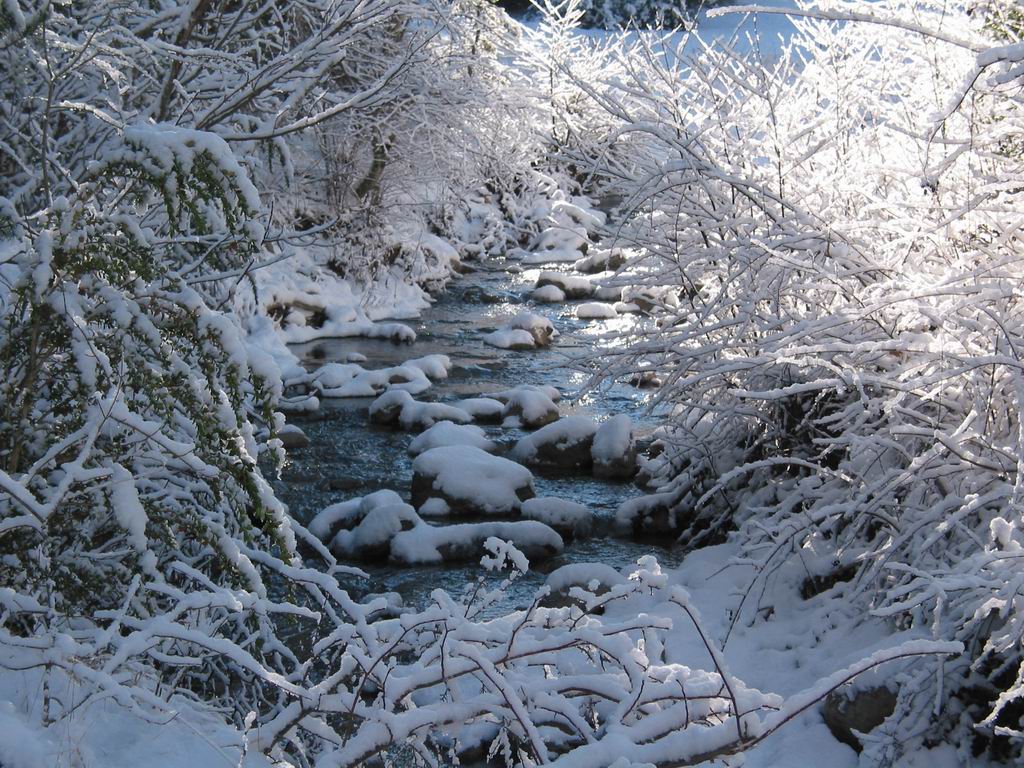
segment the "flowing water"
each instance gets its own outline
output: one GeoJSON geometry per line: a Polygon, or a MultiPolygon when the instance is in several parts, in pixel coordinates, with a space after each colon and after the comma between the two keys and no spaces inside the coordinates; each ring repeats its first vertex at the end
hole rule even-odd
{"type": "MultiPolygon", "coordinates": [[[[527,384],[550,384],[562,391],[561,414],[583,414],[599,420],[623,412],[633,417],[639,440],[651,434],[657,421],[646,411],[648,392],[620,383],[580,395],[588,376],[564,365],[569,357],[600,349],[611,341],[602,337],[613,325],[645,321],[632,315],[608,321],[577,321],[573,303],[534,305],[528,298],[539,270],[529,268],[518,274],[509,273],[502,262],[476,264],[477,271],[458,279],[414,325],[418,338],[411,346],[371,339],[324,339],[293,348],[310,369],[331,361],[344,361],[353,351],[366,355],[365,369],[397,365],[409,359],[438,353],[450,356],[453,365],[448,378],[416,397],[420,400],[451,401],[527,384]],[[532,351],[503,351],[483,344],[482,337],[525,309],[550,317],[560,334],[551,347],[532,351]]],[[[316,418],[298,422],[312,442],[309,447],[289,452],[289,462],[275,486],[297,520],[306,523],[327,505],[385,488],[393,489],[408,500],[413,464],[406,448],[415,435],[371,426],[366,412],[373,398],[324,399],[316,418]]],[[[555,496],[586,504],[596,517],[592,536],[568,543],[563,554],[549,561],[531,564],[531,573],[516,583],[502,608],[512,608],[527,604],[547,573],[566,563],[599,562],[619,567],[633,563],[639,557],[653,552],[665,565],[675,565],[680,555],[651,544],[634,542],[617,531],[612,523],[619,503],[643,492],[633,484],[593,479],[588,473],[548,475],[534,472],[537,496],[555,496]]],[[[432,566],[360,565],[372,578],[366,590],[398,592],[407,605],[422,606],[436,587],[457,595],[484,572],[476,562],[432,566]]],[[[483,426],[491,439],[509,448],[525,432],[498,426],[483,426]]]]}

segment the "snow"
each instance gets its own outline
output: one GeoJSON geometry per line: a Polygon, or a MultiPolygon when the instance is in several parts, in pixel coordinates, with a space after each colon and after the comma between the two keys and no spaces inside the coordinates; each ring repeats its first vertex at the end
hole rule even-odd
{"type": "Polygon", "coordinates": [[[553,284],[549,284],[532,290],[531,297],[534,301],[542,303],[560,303],[566,301],[566,295],[560,288],[553,284]]]}
{"type": "Polygon", "coordinates": [[[524,492],[533,495],[533,479],[530,471],[513,461],[492,455],[476,447],[465,445],[453,445],[430,449],[419,455],[413,462],[414,476],[422,477],[427,490],[426,495],[439,494],[450,502],[457,499],[483,515],[508,514],[519,510],[524,492]]]}
{"type": "Polygon", "coordinates": [[[538,387],[531,385],[522,385],[514,389],[492,393],[491,397],[504,403],[502,414],[505,426],[521,425],[527,428],[536,428],[559,419],[558,407],[555,403],[561,394],[549,387],[538,387]]]}
{"type": "Polygon", "coordinates": [[[590,302],[576,305],[576,316],[580,319],[610,319],[618,316],[618,313],[613,305],[599,302],[590,302]]]}
{"type": "Polygon", "coordinates": [[[616,270],[626,263],[626,255],[623,248],[611,248],[594,250],[591,254],[584,258],[577,260],[574,264],[574,269],[579,272],[590,274],[616,270]]]}
{"type": "Polygon", "coordinates": [[[486,540],[493,537],[510,542],[529,557],[536,559],[555,556],[563,550],[564,545],[560,536],[548,526],[536,521],[466,523],[444,526],[433,526],[424,524],[395,536],[391,546],[392,557],[400,562],[424,564],[455,560],[476,559],[482,554],[486,540]]]}
{"type": "Polygon", "coordinates": [[[535,313],[527,312],[521,312],[513,317],[507,324],[507,328],[525,330],[532,335],[537,346],[547,346],[558,334],[549,318],[535,313]]]}
{"type": "Polygon", "coordinates": [[[548,345],[559,334],[549,319],[540,315],[528,312],[521,312],[509,320],[505,326],[485,336],[483,341],[492,346],[505,349],[529,349],[548,345]]]}
{"type": "Polygon", "coordinates": [[[587,457],[590,455],[590,446],[598,429],[597,423],[591,418],[578,415],[570,415],[551,423],[524,437],[517,442],[511,454],[516,460],[528,463],[546,460],[554,460],[548,454],[552,452],[557,455],[585,443],[587,457]]]}
{"type": "Polygon", "coordinates": [[[616,460],[629,453],[634,444],[632,419],[623,414],[619,414],[608,419],[601,423],[595,435],[592,447],[592,454],[595,461],[606,463],[616,460]]]}
{"type": "Polygon", "coordinates": [[[309,445],[310,441],[308,437],[302,429],[296,425],[292,424],[285,424],[277,433],[278,438],[286,450],[298,449],[309,445]]]}
{"type": "Polygon", "coordinates": [[[447,421],[459,424],[468,424],[473,420],[468,413],[454,406],[438,403],[417,401],[405,390],[392,388],[372,402],[368,411],[371,421],[385,425],[396,426],[409,431],[422,431],[441,421],[447,421]]]}
{"type": "MultiPolygon", "coordinates": [[[[14,0],[2,0],[5,138],[0,195],[0,337],[4,374],[0,502],[0,763],[3,767],[357,765],[402,763],[395,746],[438,760],[481,760],[581,768],[717,763],[755,768],[988,763],[971,753],[995,726],[1021,758],[1021,524],[1020,227],[1020,122],[1024,43],[967,3],[800,4],[796,20],[748,5],[700,13],[700,27],[721,45],[680,32],[612,34],[575,29],[572,3],[533,30],[506,27],[492,6],[446,15],[427,3],[396,46],[389,3],[323,2],[301,23],[232,3],[218,25],[192,24],[196,3],[120,3],[113,18],[45,3],[45,30],[14,0]],[[483,286],[511,259],[595,276],[540,271],[533,302],[587,301],[571,309],[580,320],[648,313],[578,330],[572,385],[622,379],[661,386],[649,404],[665,425],[643,472],[646,495],[620,505],[616,520],[660,540],[676,569],[645,554],[629,567],[577,562],[554,571],[538,591],[527,560],[554,556],[592,521],[590,508],[567,498],[535,498],[530,470],[499,456],[477,419],[532,429],[510,455],[548,468],[594,464],[594,476],[627,478],[636,466],[631,419],[559,418],[558,390],[530,385],[453,404],[415,399],[450,374],[451,360],[439,354],[375,369],[353,352],[308,374],[289,344],[349,335],[412,343],[411,325],[462,267],[475,259],[483,286]],[[373,397],[370,419],[424,434],[367,433],[391,444],[395,487],[412,452],[415,509],[391,489],[327,506],[304,528],[277,497],[266,475],[284,465],[283,443],[303,437],[283,416],[340,397],[373,397]],[[883,684],[899,692],[898,710],[855,754],[830,736],[818,708],[827,694],[883,684]],[[377,588],[402,566],[479,558],[487,574],[408,606],[377,588]],[[31,103],[54,85],[60,130],[9,104],[31,103]],[[345,560],[391,560],[370,578],[345,560]],[[373,63],[346,69],[343,85],[331,75],[341,60],[373,63]],[[800,34],[787,50],[775,38],[783,26],[800,34]],[[500,518],[444,526],[458,515],[500,518]],[[603,215],[578,189],[602,195],[603,215]],[[980,683],[995,708],[974,701],[980,683]]],[[[524,312],[486,338],[500,348],[546,346],[557,335],[550,319],[524,312]]],[[[508,367],[494,378],[523,373],[531,356],[490,356],[508,367]]],[[[325,443],[290,460],[314,474],[325,443]]],[[[632,545],[592,542],[611,563],[632,545]]],[[[563,476],[536,483],[575,497],[563,476]]],[[[523,300],[533,281],[526,274],[509,282],[523,300]]]]}
{"type": "Polygon", "coordinates": [[[485,335],[483,340],[488,345],[502,349],[521,350],[535,349],[536,345],[534,337],[529,331],[518,329],[503,328],[485,335]]]}
{"type": "Polygon", "coordinates": [[[593,514],[585,505],[568,500],[551,497],[536,497],[523,502],[521,512],[524,518],[542,522],[558,531],[568,531],[575,535],[581,535],[589,532],[593,522],[593,514]]]}
{"type": "Polygon", "coordinates": [[[566,298],[571,299],[585,298],[593,294],[594,288],[589,278],[570,275],[552,271],[541,271],[538,276],[536,283],[537,289],[550,285],[555,287],[562,291],[566,298]]]}
{"type": "Polygon", "coordinates": [[[403,500],[394,490],[384,489],[362,497],[356,498],[328,506],[319,513],[312,519],[307,527],[311,534],[324,541],[329,541],[340,528],[351,528],[360,519],[370,511],[379,507],[401,505],[403,500]]]}
{"type": "Polygon", "coordinates": [[[524,264],[538,264],[576,261],[589,241],[584,228],[551,227],[543,231],[537,241],[534,251],[525,255],[522,260],[524,264]]]}
{"type": "Polygon", "coordinates": [[[322,397],[337,398],[370,397],[378,395],[386,389],[401,389],[417,395],[431,388],[433,381],[446,379],[452,363],[446,355],[432,355],[427,357],[408,360],[401,365],[368,371],[356,363],[327,363],[316,370],[310,377],[312,385],[322,397]]]}
{"type": "Polygon", "coordinates": [[[501,419],[501,415],[506,405],[501,401],[493,398],[481,397],[477,398],[469,398],[457,401],[452,404],[470,415],[474,421],[497,421],[501,419]]]}
{"type": "Polygon", "coordinates": [[[0,700],[0,764],[8,768],[46,768],[50,765],[49,754],[53,748],[44,733],[30,727],[19,714],[11,702],[0,700]]]}
{"type": "MultiPolygon", "coordinates": [[[[107,768],[200,768],[227,765],[249,768],[269,768],[273,763],[259,752],[246,750],[246,735],[184,696],[174,696],[168,704],[169,712],[151,714],[149,719],[109,698],[88,702],[71,717],[43,729],[39,722],[42,681],[39,676],[22,674],[15,676],[0,673],[0,764],[7,768],[79,768],[83,766],[103,766],[107,768]],[[14,702],[19,701],[35,700],[32,705],[20,706],[14,702]]],[[[51,685],[58,690],[64,685],[59,672],[54,675],[51,685]]]]}
{"type": "MultiPolygon", "coordinates": [[[[407,564],[421,564],[478,558],[482,554],[486,540],[492,537],[508,540],[531,557],[542,558],[551,557],[563,550],[563,541],[553,529],[537,521],[462,523],[442,526],[427,524],[415,510],[392,491],[381,491],[376,493],[328,507],[316,516],[310,526],[310,531],[329,543],[331,550],[342,557],[382,562],[387,560],[407,564]]],[[[444,517],[451,511],[442,499],[432,498],[420,507],[422,514],[435,517],[444,517]]],[[[470,470],[480,467],[480,461],[467,463],[470,470]]],[[[500,501],[497,494],[491,498],[496,503],[500,501]]]]}
{"type": "Polygon", "coordinates": [[[419,523],[419,518],[412,506],[401,503],[380,504],[361,511],[363,516],[353,528],[338,531],[330,542],[330,547],[339,557],[360,558],[386,557],[385,551],[389,553],[393,538],[401,531],[414,527],[419,523]]]}
{"type": "Polygon", "coordinates": [[[496,448],[496,444],[491,440],[487,438],[486,434],[481,428],[474,425],[460,425],[447,420],[438,422],[416,437],[409,445],[408,451],[413,457],[436,447],[459,445],[472,446],[488,452],[493,452],[496,448]]]}
{"type": "Polygon", "coordinates": [[[674,527],[676,518],[675,507],[679,495],[670,491],[660,493],[648,494],[623,502],[616,511],[616,521],[619,526],[624,527],[630,526],[643,528],[644,523],[650,520],[652,514],[667,511],[668,525],[674,527]]]}

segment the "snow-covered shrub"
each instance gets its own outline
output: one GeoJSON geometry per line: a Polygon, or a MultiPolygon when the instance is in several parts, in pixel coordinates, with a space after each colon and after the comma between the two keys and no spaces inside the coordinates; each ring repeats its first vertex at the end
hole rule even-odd
{"type": "Polygon", "coordinates": [[[657,328],[629,342],[615,373],[625,377],[653,367],[665,381],[656,399],[672,412],[663,453],[645,468],[682,520],[677,529],[695,544],[735,527],[764,580],[787,558],[810,555],[854,569],[853,580],[835,585],[835,593],[898,624],[965,641],[971,653],[946,667],[944,679],[924,670],[901,691],[888,739],[870,745],[875,760],[892,760],[916,738],[956,740],[965,756],[973,749],[1020,750],[1022,604],[1017,594],[1022,472],[1021,283],[1021,124],[1021,27],[959,5],[895,2],[800,5],[797,35],[776,62],[716,48],[692,58],[639,43],[621,57],[632,65],[629,77],[612,76],[590,91],[618,125],[612,141],[629,141],[631,163],[593,171],[632,181],[617,245],[638,249],[639,257],[626,272],[635,283],[675,294],[661,307],[657,328]]]}

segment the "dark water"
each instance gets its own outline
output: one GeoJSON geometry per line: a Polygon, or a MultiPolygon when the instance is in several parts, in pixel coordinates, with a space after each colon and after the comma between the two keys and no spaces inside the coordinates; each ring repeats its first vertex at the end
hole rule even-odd
{"type": "MultiPolygon", "coordinates": [[[[574,303],[534,305],[528,298],[538,270],[527,268],[522,274],[509,274],[501,263],[481,264],[476,272],[458,279],[419,320],[411,322],[418,340],[409,346],[373,339],[326,339],[293,348],[311,369],[356,352],[366,355],[365,369],[385,367],[430,354],[448,354],[453,364],[448,378],[415,398],[446,402],[527,384],[550,384],[562,391],[561,414],[584,414],[599,420],[623,412],[633,417],[641,441],[658,423],[646,410],[648,394],[622,383],[578,396],[589,376],[565,366],[570,357],[599,352],[610,341],[601,337],[612,327],[645,320],[631,316],[611,321],[581,322],[573,316],[574,303]],[[525,309],[550,317],[561,335],[551,348],[533,351],[504,351],[484,345],[482,336],[525,309]]],[[[415,435],[370,426],[366,413],[372,398],[323,399],[320,413],[311,421],[297,421],[311,440],[310,447],[290,452],[289,462],[275,488],[298,520],[305,523],[327,505],[388,487],[408,499],[412,473],[407,447],[415,435]]],[[[633,484],[598,480],[584,474],[534,475],[537,495],[569,499],[587,505],[595,515],[594,535],[568,544],[562,556],[539,564],[510,591],[504,608],[526,604],[549,571],[568,563],[595,561],[621,567],[652,551],[666,565],[676,564],[680,555],[620,536],[611,523],[619,503],[643,492],[633,484]]],[[[367,588],[399,592],[408,605],[422,605],[436,587],[457,594],[484,572],[477,563],[430,566],[360,565],[374,580],[367,588]]],[[[521,430],[482,425],[492,440],[510,446],[525,433],[521,430]]]]}

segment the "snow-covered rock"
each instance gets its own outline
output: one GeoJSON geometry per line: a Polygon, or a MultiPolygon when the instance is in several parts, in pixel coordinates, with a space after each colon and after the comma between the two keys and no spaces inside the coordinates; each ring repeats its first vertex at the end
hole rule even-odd
{"type": "Polygon", "coordinates": [[[606,303],[596,302],[587,302],[576,306],[576,316],[580,319],[608,319],[617,317],[618,313],[612,305],[606,303]]]}
{"type": "Polygon", "coordinates": [[[447,378],[451,369],[452,364],[450,359],[447,355],[439,354],[433,354],[405,361],[402,366],[417,368],[422,371],[430,380],[435,381],[442,380],[447,378]]]}
{"type": "Polygon", "coordinates": [[[679,299],[676,290],[670,287],[635,286],[622,290],[621,301],[634,304],[643,312],[648,314],[658,310],[676,308],[679,304],[679,299]]]}
{"type": "Polygon", "coordinates": [[[531,333],[522,329],[500,328],[484,336],[483,341],[487,345],[502,349],[517,350],[530,350],[536,348],[535,339],[531,333]]]}
{"type": "MultiPolygon", "coordinates": [[[[479,558],[484,551],[483,543],[491,536],[510,541],[530,559],[539,560],[557,555],[564,547],[562,539],[554,529],[538,521],[489,522],[436,526],[429,524],[393,491],[385,490],[328,507],[315,517],[309,527],[310,531],[325,541],[337,556],[349,559],[378,562],[389,560],[407,564],[431,563],[479,558]]],[[[436,515],[445,513],[444,502],[436,498],[430,500],[431,510],[424,504],[424,511],[436,515]]]]}
{"type": "Polygon", "coordinates": [[[821,709],[823,719],[834,737],[839,741],[846,744],[859,753],[865,748],[859,735],[868,733],[882,724],[895,710],[897,703],[897,693],[888,687],[882,686],[858,689],[855,682],[853,687],[841,688],[832,692],[826,697],[821,709]]]}
{"type": "Polygon", "coordinates": [[[313,372],[310,377],[312,386],[321,396],[335,398],[376,396],[388,389],[402,389],[416,395],[430,388],[433,381],[447,378],[451,365],[450,358],[439,354],[409,360],[401,365],[368,371],[356,363],[328,363],[313,372]]]}
{"type": "Polygon", "coordinates": [[[560,415],[551,391],[555,388],[547,388],[523,385],[516,388],[493,394],[493,398],[503,402],[504,406],[502,413],[503,423],[509,426],[519,425],[527,429],[536,429],[557,420],[560,415]]]}
{"type": "Polygon", "coordinates": [[[616,513],[616,522],[620,527],[629,528],[635,536],[674,536],[679,534],[682,526],[681,511],[677,509],[677,496],[672,491],[641,496],[627,501],[620,505],[616,513]]]}
{"type": "Polygon", "coordinates": [[[598,249],[586,257],[578,260],[574,264],[574,269],[582,273],[591,274],[616,270],[625,264],[626,260],[625,252],[621,248],[598,249]]]}
{"type": "Polygon", "coordinates": [[[592,464],[591,449],[598,426],[594,420],[583,416],[568,416],[543,427],[537,431],[522,438],[515,446],[511,454],[512,458],[530,466],[551,470],[557,469],[570,470],[589,469],[592,464]]]}
{"type": "Polygon", "coordinates": [[[614,587],[626,584],[629,580],[613,567],[600,563],[572,563],[558,568],[551,572],[544,581],[551,593],[540,602],[543,607],[556,608],[574,605],[585,609],[584,601],[578,596],[572,595],[575,590],[582,589],[594,594],[600,594],[614,587]]]}
{"type": "Polygon", "coordinates": [[[405,390],[389,390],[379,397],[369,406],[369,419],[376,424],[400,428],[409,431],[422,431],[441,421],[448,421],[458,424],[468,424],[473,420],[468,413],[454,406],[438,403],[417,401],[405,390]]]}
{"type": "Polygon", "coordinates": [[[560,567],[549,573],[544,583],[554,592],[563,592],[574,586],[584,587],[591,591],[597,591],[599,587],[609,588],[627,583],[628,579],[612,566],[600,563],[572,563],[560,567]]]}
{"type": "Polygon", "coordinates": [[[608,285],[597,285],[594,289],[592,297],[596,300],[615,303],[620,301],[624,290],[622,286],[608,285]]]}
{"type": "Polygon", "coordinates": [[[593,231],[604,225],[606,218],[605,213],[592,207],[591,203],[585,198],[577,197],[570,200],[554,200],[551,205],[553,215],[560,221],[568,221],[577,226],[583,227],[586,231],[593,231]]]}
{"type": "Polygon", "coordinates": [[[353,529],[371,511],[379,507],[389,507],[403,504],[401,497],[393,490],[381,490],[363,497],[359,497],[331,505],[325,508],[313,518],[307,526],[309,531],[318,538],[329,544],[340,531],[353,529]]]}
{"type": "Polygon", "coordinates": [[[521,312],[512,318],[508,324],[508,328],[524,330],[531,334],[537,346],[547,346],[558,336],[558,332],[554,327],[550,319],[541,315],[529,312],[521,312]]]}
{"type": "Polygon", "coordinates": [[[589,297],[595,290],[589,279],[584,277],[569,275],[553,271],[543,271],[539,274],[536,284],[537,289],[551,284],[561,290],[567,299],[577,299],[589,297]]]}
{"type": "Polygon", "coordinates": [[[600,425],[594,437],[591,452],[593,460],[593,473],[595,477],[614,479],[630,479],[637,471],[637,451],[632,422],[628,416],[620,414],[605,421],[600,425]]]}
{"type": "Polygon", "coordinates": [[[556,531],[540,522],[530,520],[526,521],[469,523],[441,526],[435,526],[424,523],[396,535],[391,544],[391,555],[393,560],[409,564],[434,563],[458,560],[476,560],[484,553],[484,542],[493,536],[510,542],[529,559],[534,561],[552,557],[564,550],[564,543],[556,531]]]}
{"type": "Polygon", "coordinates": [[[291,424],[287,424],[277,432],[277,436],[285,450],[292,450],[306,447],[311,444],[308,437],[299,426],[291,424]]]}
{"type": "Polygon", "coordinates": [[[662,385],[662,380],[654,370],[642,370],[636,372],[630,377],[629,382],[632,386],[642,389],[656,389],[662,385]]]}
{"type": "Polygon", "coordinates": [[[329,542],[330,549],[340,558],[379,562],[387,560],[391,557],[392,541],[399,532],[411,530],[423,524],[412,506],[400,501],[396,503],[383,503],[375,505],[365,511],[353,527],[340,529],[329,542]]]}
{"type": "Polygon", "coordinates": [[[469,424],[458,424],[445,420],[435,424],[412,440],[407,450],[413,457],[433,448],[455,445],[469,445],[491,453],[496,448],[496,444],[488,438],[480,427],[469,424]]]}
{"type": "Polygon", "coordinates": [[[506,405],[499,400],[487,397],[478,397],[476,398],[469,398],[457,401],[453,405],[469,414],[475,422],[488,423],[499,423],[502,419],[502,413],[506,405]]]}
{"type": "Polygon", "coordinates": [[[566,301],[566,295],[560,288],[552,284],[547,284],[532,291],[531,298],[535,301],[541,303],[560,303],[566,301]]]}
{"type": "Polygon", "coordinates": [[[518,513],[522,502],[534,496],[533,478],[529,470],[513,461],[492,455],[476,447],[464,445],[435,447],[419,455],[413,462],[412,497],[413,504],[418,507],[431,497],[442,498],[448,505],[452,515],[505,515],[518,513]]]}
{"type": "Polygon", "coordinates": [[[532,251],[523,257],[523,262],[527,264],[541,264],[559,262],[574,262],[580,258],[581,254],[586,252],[590,242],[585,230],[581,227],[570,227],[557,226],[544,229],[537,238],[532,251]]]}
{"type": "Polygon", "coordinates": [[[543,316],[528,312],[522,312],[513,317],[506,325],[484,337],[485,343],[499,348],[520,350],[548,346],[558,334],[550,320],[543,316]]]}
{"type": "Polygon", "coordinates": [[[593,514],[586,506],[573,501],[552,497],[536,497],[523,502],[521,510],[523,518],[539,521],[551,527],[564,537],[576,537],[589,533],[593,523],[593,514]]]}

